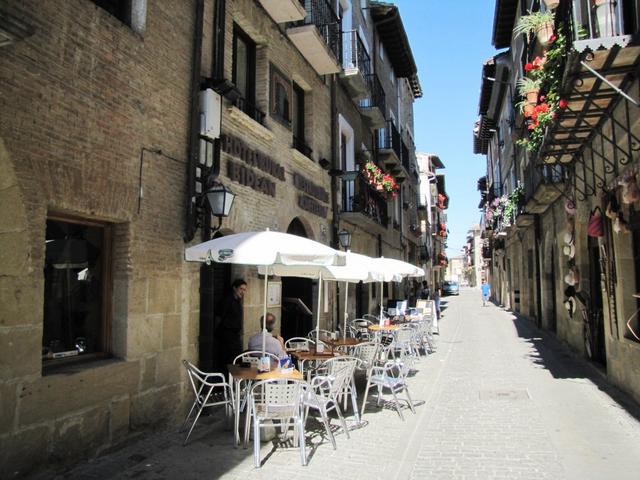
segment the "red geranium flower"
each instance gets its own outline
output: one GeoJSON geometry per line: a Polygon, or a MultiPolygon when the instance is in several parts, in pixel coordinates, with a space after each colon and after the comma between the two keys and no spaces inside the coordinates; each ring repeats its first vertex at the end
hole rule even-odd
{"type": "Polygon", "coordinates": [[[567,107],[568,106],[568,102],[564,99],[560,99],[558,104],[559,108],[563,109],[567,107]]]}
{"type": "Polygon", "coordinates": [[[557,38],[558,37],[554,34],[550,37],[549,41],[550,43],[554,42],[557,38]]]}
{"type": "Polygon", "coordinates": [[[529,71],[533,70],[534,67],[532,63],[526,63],[524,67],[525,72],[529,72],[529,71]]]}

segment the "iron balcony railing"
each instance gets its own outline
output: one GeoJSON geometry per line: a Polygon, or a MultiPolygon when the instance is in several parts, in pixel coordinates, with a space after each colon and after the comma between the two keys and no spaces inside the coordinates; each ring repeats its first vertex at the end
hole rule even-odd
{"type": "Polygon", "coordinates": [[[251,118],[264,126],[264,121],[266,114],[254,105],[242,97],[237,98],[234,103],[237,108],[241,110],[251,118]]]}
{"type": "Polygon", "coordinates": [[[387,227],[388,223],[387,201],[384,195],[371,186],[359,171],[353,171],[344,173],[342,180],[342,211],[350,213],[361,213],[380,225],[387,227]]]}
{"type": "Polygon", "coordinates": [[[405,142],[401,140],[402,154],[402,164],[406,171],[410,173],[411,171],[410,151],[405,142]]]}
{"type": "Polygon", "coordinates": [[[603,0],[596,2],[592,0],[574,0],[565,6],[571,9],[571,16],[573,23],[573,34],[575,40],[585,40],[618,36],[638,32],[638,0],[603,0]]]}
{"type": "Polygon", "coordinates": [[[292,144],[294,148],[300,152],[304,155],[309,158],[311,158],[313,150],[305,143],[304,139],[298,137],[294,135],[292,144]]]}
{"type": "Polygon", "coordinates": [[[355,29],[350,31],[342,32],[343,38],[343,60],[342,64],[344,69],[358,69],[365,79],[371,74],[371,59],[357,31],[355,29]]]}
{"type": "Polygon", "coordinates": [[[328,0],[300,0],[300,4],[304,7],[307,14],[305,18],[297,22],[292,23],[293,26],[298,26],[314,24],[329,48],[333,53],[340,64],[342,64],[342,41],[341,22],[328,0]]]}
{"type": "Polygon", "coordinates": [[[360,107],[365,108],[372,108],[376,107],[379,108],[383,115],[386,115],[386,98],[384,90],[380,81],[376,74],[369,74],[366,78],[367,85],[370,93],[369,97],[360,101],[360,107]]]}
{"type": "Polygon", "coordinates": [[[402,151],[400,134],[391,120],[387,120],[386,125],[384,128],[378,130],[377,141],[377,146],[378,150],[384,150],[389,149],[394,151],[399,159],[401,159],[402,151]]]}
{"type": "Polygon", "coordinates": [[[549,164],[537,167],[531,163],[525,168],[524,177],[524,201],[525,203],[531,199],[541,185],[555,185],[563,183],[568,179],[568,172],[565,166],[561,164],[549,164]]]}

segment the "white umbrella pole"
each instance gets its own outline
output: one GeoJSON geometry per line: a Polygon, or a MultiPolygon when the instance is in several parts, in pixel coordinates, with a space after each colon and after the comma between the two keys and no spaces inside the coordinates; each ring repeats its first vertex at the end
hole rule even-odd
{"type": "Polygon", "coordinates": [[[316,342],[320,341],[319,340],[319,330],[320,313],[321,305],[322,283],[322,273],[321,271],[319,275],[318,286],[318,294],[317,311],[316,332],[316,342]]]}
{"type": "Polygon", "coordinates": [[[380,284],[380,312],[379,321],[382,322],[383,314],[383,281],[381,281],[380,284]]]}
{"type": "Polygon", "coordinates": [[[346,331],[347,327],[348,311],[347,304],[348,292],[348,288],[349,282],[345,282],[345,289],[344,310],[344,322],[343,335],[343,339],[346,339],[346,331]]]}
{"type": "Polygon", "coordinates": [[[263,308],[262,343],[262,356],[265,357],[266,345],[266,322],[267,306],[267,302],[268,282],[269,270],[268,265],[266,268],[264,284],[264,291],[263,308]]]}

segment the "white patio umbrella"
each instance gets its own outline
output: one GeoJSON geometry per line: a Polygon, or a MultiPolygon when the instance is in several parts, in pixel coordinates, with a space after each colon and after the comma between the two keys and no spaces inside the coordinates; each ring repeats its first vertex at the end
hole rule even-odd
{"type": "MultiPolygon", "coordinates": [[[[407,277],[421,277],[425,275],[425,273],[423,269],[409,263],[399,260],[390,258],[380,257],[372,260],[373,267],[380,271],[384,272],[381,282],[381,292],[382,292],[382,282],[388,282],[393,281],[398,282],[407,277]]],[[[380,304],[380,318],[382,318],[383,310],[382,293],[381,293],[380,304]]]]}
{"type": "MultiPolygon", "coordinates": [[[[384,272],[375,268],[372,263],[374,259],[365,255],[354,253],[349,251],[345,253],[346,264],[342,266],[294,265],[274,265],[268,269],[274,274],[283,277],[283,276],[309,278],[319,280],[316,326],[316,341],[319,337],[319,328],[321,296],[322,280],[341,281],[345,281],[345,304],[343,336],[346,336],[347,306],[348,284],[351,283],[380,281],[383,277],[384,272]]],[[[266,267],[259,267],[259,272],[264,273],[266,267]]]]}
{"type": "MultiPolygon", "coordinates": [[[[319,266],[342,265],[346,263],[345,254],[318,242],[299,236],[266,230],[258,232],[247,232],[225,236],[190,247],[185,250],[185,259],[189,261],[212,262],[261,266],[265,267],[264,297],[263,308],[263,331],[266,330],[266,319],[268,276],[273,273],[272,268],[279,266],[319,266]]],[[[265,336],[263,335],[262,353],[265,354],[265,336]]]]}

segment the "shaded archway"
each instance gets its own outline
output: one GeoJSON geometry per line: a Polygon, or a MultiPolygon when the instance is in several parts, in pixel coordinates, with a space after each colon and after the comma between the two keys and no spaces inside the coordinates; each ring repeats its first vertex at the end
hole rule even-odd
{"type": "MultiPolygon", "coordinates": [[[[294,277],[282,277],[282,309],[281,330],[282,336],[286,339],[297,336],[306,336],[313,327],[312,316],[309,312],[313,309],[313,281],[309,279],[298,278],[294,277]]],[[[287,228],[287,233],[307,238],[309,238],[307,230],[302,222],[299,218],[294,218],[287,228]]]]}

